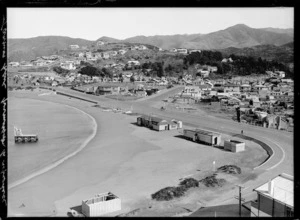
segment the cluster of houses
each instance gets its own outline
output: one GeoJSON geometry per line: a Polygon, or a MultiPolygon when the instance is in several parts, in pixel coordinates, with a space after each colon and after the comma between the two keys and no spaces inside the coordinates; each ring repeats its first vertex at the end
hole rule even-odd
{"type": "Polygon", "coordinates": [[[276,71],[274,72],[268,71],[266,77],[261,79],[254,78],[244,79],[237,79],[225,80],[221,79],[217,80],[205,80],[201,79],[197,80],[190,80],[192,84],[187,83],[182,93],[178,94],[176,98],[180,98],[188,100],[192,99],[198,102],[206,102],[219,105],[223,108],[230,108],[234,109],[239,108],[239,118],[242,122],[246,122],[268,127],[273,127],[279,129],[287,129],[293,127],[294,107],[294,83],[292,79],[285,79],[283,71],[276,71]]]}
{"type": "Polygon", "coordinates": [[[190,54],[194,52],[198,52],[201,53],[201,50],[193,49],[178,48],[173,48],[169,50],[169,52],[183,54],[190,54]]]}

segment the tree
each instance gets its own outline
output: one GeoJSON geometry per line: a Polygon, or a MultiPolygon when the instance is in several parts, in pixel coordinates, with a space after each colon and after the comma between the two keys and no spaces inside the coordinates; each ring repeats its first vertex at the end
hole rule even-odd
{"type": "Polygon", "coordinates": [[[90,76],[100,76],[104,74],[98,69],[98,68],[90,66],[86,66],[82,68],[79,72],[82,74],[90,76]]]}
{"type": "Polygon", "coordinates": [[[135,81],[135,79],[133,75],[130,77],[130,82],[134,83],[135,81]]]}

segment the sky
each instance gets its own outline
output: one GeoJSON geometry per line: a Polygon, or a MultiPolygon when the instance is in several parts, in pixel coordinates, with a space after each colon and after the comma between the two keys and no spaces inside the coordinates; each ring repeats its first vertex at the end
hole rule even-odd
{"type": "Polygon", "coordinates": [[[250,27],[255,28],[264,28],[268,27],[279,28],[294,28],[294,8],[276,7],[274,8],[7,8],[7,16],[8,38],[27,38],[50,35],[55,36],[66,36],[74,38],[81,38],[89,40],[96,40],[102,36],[106,36],[119,39],[123,39],[139,35],[149,36],[156,35],[191,34],[199,33],[204,34],[225,29],[236,24],[245,24],[250,27]]]}

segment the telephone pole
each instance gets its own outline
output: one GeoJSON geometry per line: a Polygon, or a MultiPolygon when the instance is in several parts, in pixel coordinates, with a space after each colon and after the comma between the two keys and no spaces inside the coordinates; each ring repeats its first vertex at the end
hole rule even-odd
{"type": "Polygon", "coordinates": [[[242,208],[241,201],[243,201],[244,203],[245,199],[241,197],[241,189],[244,188],[245,188],[245,187],[238,185],[235,186],[239,187],[239,196],[237,196],[239,197],[235,196],[236,199],[239,199],[239,217],[241,217],[241,206],[242,208]]]}

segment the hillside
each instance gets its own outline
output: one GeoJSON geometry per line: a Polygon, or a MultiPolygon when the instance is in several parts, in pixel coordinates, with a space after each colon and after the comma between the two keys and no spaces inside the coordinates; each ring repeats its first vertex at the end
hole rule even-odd
{"type": "Polygon", "coordinates": [[[251,47],[239,48],[231,47],[224,49],[218,50],[226,57],[230,55],[230,54],[234,54],[240,56],[251,56],[256,58],[261,57],[262,59],[271,60],[275,60],[279,62],[286,63],[292,63],[294,58],[294,44],[295,43],[291,42],[290,43],[282,45],[283,46],[267,45],[260,45],[251,47]]]}
{"type": "MultiPolygon", "coordinates": [[[[223,30],[207,34],[195,34],[173,35],[138,36],[137,36],[121,40],[104,36],[100,38],[96,41],[90,41],[82,39],[77,39],[68,37],[52,36],[47,36],[24,39],[8,39],[8,61],[32,60],[38,56],[45,56],[55,54],[60,50],[66,50],[70,44],[78,44],[80,47],[85,46],[94,50],[98,49],[95,45],[98,40],[101,40],[106,42],[105,46],[101,46],[100,49],[109,50],[115,48],[123,48],[125,46],[136,44],[142,44],[152,49],[157,49],[154,47],[159,47],[164,49],[179,48],[210,50],[217,49],[217,50],[234,47],[234,48],[250,48],[254,46],[265,45],[271,45],[280,46],[288,43],[293,42],[293,29],[263,28],[259,29],[251,28],[243,24],[239,24],[223,30]]],[[[277,53],[277,49],[265,47],[260,48],[255,48],[253,53],[263,53],[267,57],[269,52],[276,52],[275,57],[280,57],[282,53],[283,55],[281,59],[284,59],[284,48],[277,53]],[[265,49],[268,51],[263,51],[265,49]]],[[[289,55],[285,60],[290,60],[289,55]]],[[[248,49],[245,49],[245,51],[252,51],[248,49]]]]}
{"type": "Polygon", "coordinates": [[[226,29],[208,34],[200,36],[190,41],[183,44],[183,47],[188,48],[211,49],[222,49],[230,47],[242,48],[245,47],[251,47],[253,46],[267,44],[279,46],[293,41],[293,37],[288,34],[284,33],[277,33],[264,30],[251,28],[247,26],[242,24],[237,25],[233,26],[226,29]]]}
{"type": "Polygon", "coordinates": [[[201,34],[189,34],[191,35],[186,34],[184,35],[159,35],[151,36],[145,37],[147,36],[137,36],[125,39],[124,42],[138,43],[145,44],[150,44],[164,49],[179,48],[186,42],[191,40],[197,37],[201,36],[201,34]]]}
{"type": "Polygon", "coordinates": [[[78,38],[74,38],[58,36],[42,36],[40,37],[31,38],[25,39],[8,39],[8,61],[17,61],[26,60],[28,61],[34,59],[39,56],[46,56],[56,54],[59,50],[63,50],[68,49],[69,44],[70,45],[76,44],[80,46],[80,47],[85,46],[90,46],[93,41],[90,41],[78,38]]]}

